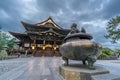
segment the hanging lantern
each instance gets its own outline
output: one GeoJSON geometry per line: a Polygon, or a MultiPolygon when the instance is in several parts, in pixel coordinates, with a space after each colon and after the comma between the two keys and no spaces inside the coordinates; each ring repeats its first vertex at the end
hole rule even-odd
{"type": "Polygon", "coordinates": [[[42,48],[44,51],[46,47],[44,46],[42,48]]]}
{"type": "Polygon", "coordinates": [[[36,49],[35,48],[34,44],[33,46],[32,44],[32,50],[36,49]]]}
{"type": "Polygon", "coordinates": [[[58,46],[59,45],[57,45],[52,48],[55,50],[57,50],[58,46]]]}
{"type": "Polygon", "coordinates": [[[31,45],[32,49],[33,50],[34,50],[36,46],[36,40],[34,40],[32,46],[31,45]]]}
{"type": "Polygon", "coordinates": [[[58,49],[56,48],[58,47],[53,47],[54,50],[58,49]]]}

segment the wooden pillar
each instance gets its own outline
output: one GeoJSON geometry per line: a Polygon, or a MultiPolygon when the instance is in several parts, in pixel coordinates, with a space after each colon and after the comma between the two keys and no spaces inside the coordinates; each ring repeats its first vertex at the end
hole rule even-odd
{"type": "Polygon", "coordinates": [[[33,49],[32,54],[32,56],[35,56],[36,50],[35,51],[36,45],[36,40],[34,40],[32,46],[32,51],[33,49]]]}
{"type": "Polygon", "coordinates": [[[43,45],[45,45],[45,39],[43,42],[43,45]]]}
{"type": "Polygon", "coordinates": [[[34,46],[36,44],[36,40],[34,40],[33,42],[34,46]]]}

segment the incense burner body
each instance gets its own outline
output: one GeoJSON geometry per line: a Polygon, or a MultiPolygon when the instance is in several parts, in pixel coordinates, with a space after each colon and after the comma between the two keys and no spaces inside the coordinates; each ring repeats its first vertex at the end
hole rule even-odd
{"type": "Polygon", "coordinates": [[[65,65],[68,65],[68,59],[75,60],[82,60],[83,64],[86,64],[86,60],[88,62],[88,66],[89,68],[93,68],[93,64],[97,59],[97,58],[101,53],[102,46],[98,43],[93,41],[91,41],[92,37],[90,34],[82,33],[77,33],[68,35],[67,36],[64,41],[65,41],[60,47],[60,51],[63,57],[64,62],[65,60],[65,65]]]}

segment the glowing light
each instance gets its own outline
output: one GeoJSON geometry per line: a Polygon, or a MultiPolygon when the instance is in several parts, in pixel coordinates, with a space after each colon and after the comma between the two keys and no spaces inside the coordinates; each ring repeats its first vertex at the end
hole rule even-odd
{"type": "Polygon", "coordinates": [[[46,44],[45,47],[52,47],[52,45],[50,44],[46,44]]]}
{"type": "Polygon", "coordinates": [[[35,46],[32,46],[32,50],[36,49],[35,48],[35,46]]]}
{"type": "Polygon", "coordinates": [[[46,47],[44,46],[42,48],[44,51],[46,47]]]}
{"type": "Polygon", "coordinates": [[[57,48],[57,47],[53,47],[55,51],[57,48]]]}

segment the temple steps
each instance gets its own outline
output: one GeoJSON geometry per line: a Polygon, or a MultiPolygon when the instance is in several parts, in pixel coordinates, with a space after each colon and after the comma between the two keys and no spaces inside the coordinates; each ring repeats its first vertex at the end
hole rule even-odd
{"type": "Polygon", "coordinates": [[[48,57],[52,57],[54,56],[58,57],[62,55],[57,51],[46,51],[38,50],[36,51],[35,51],[33,56],[36,57],[41,57],[43,56],[48,57]]]}

